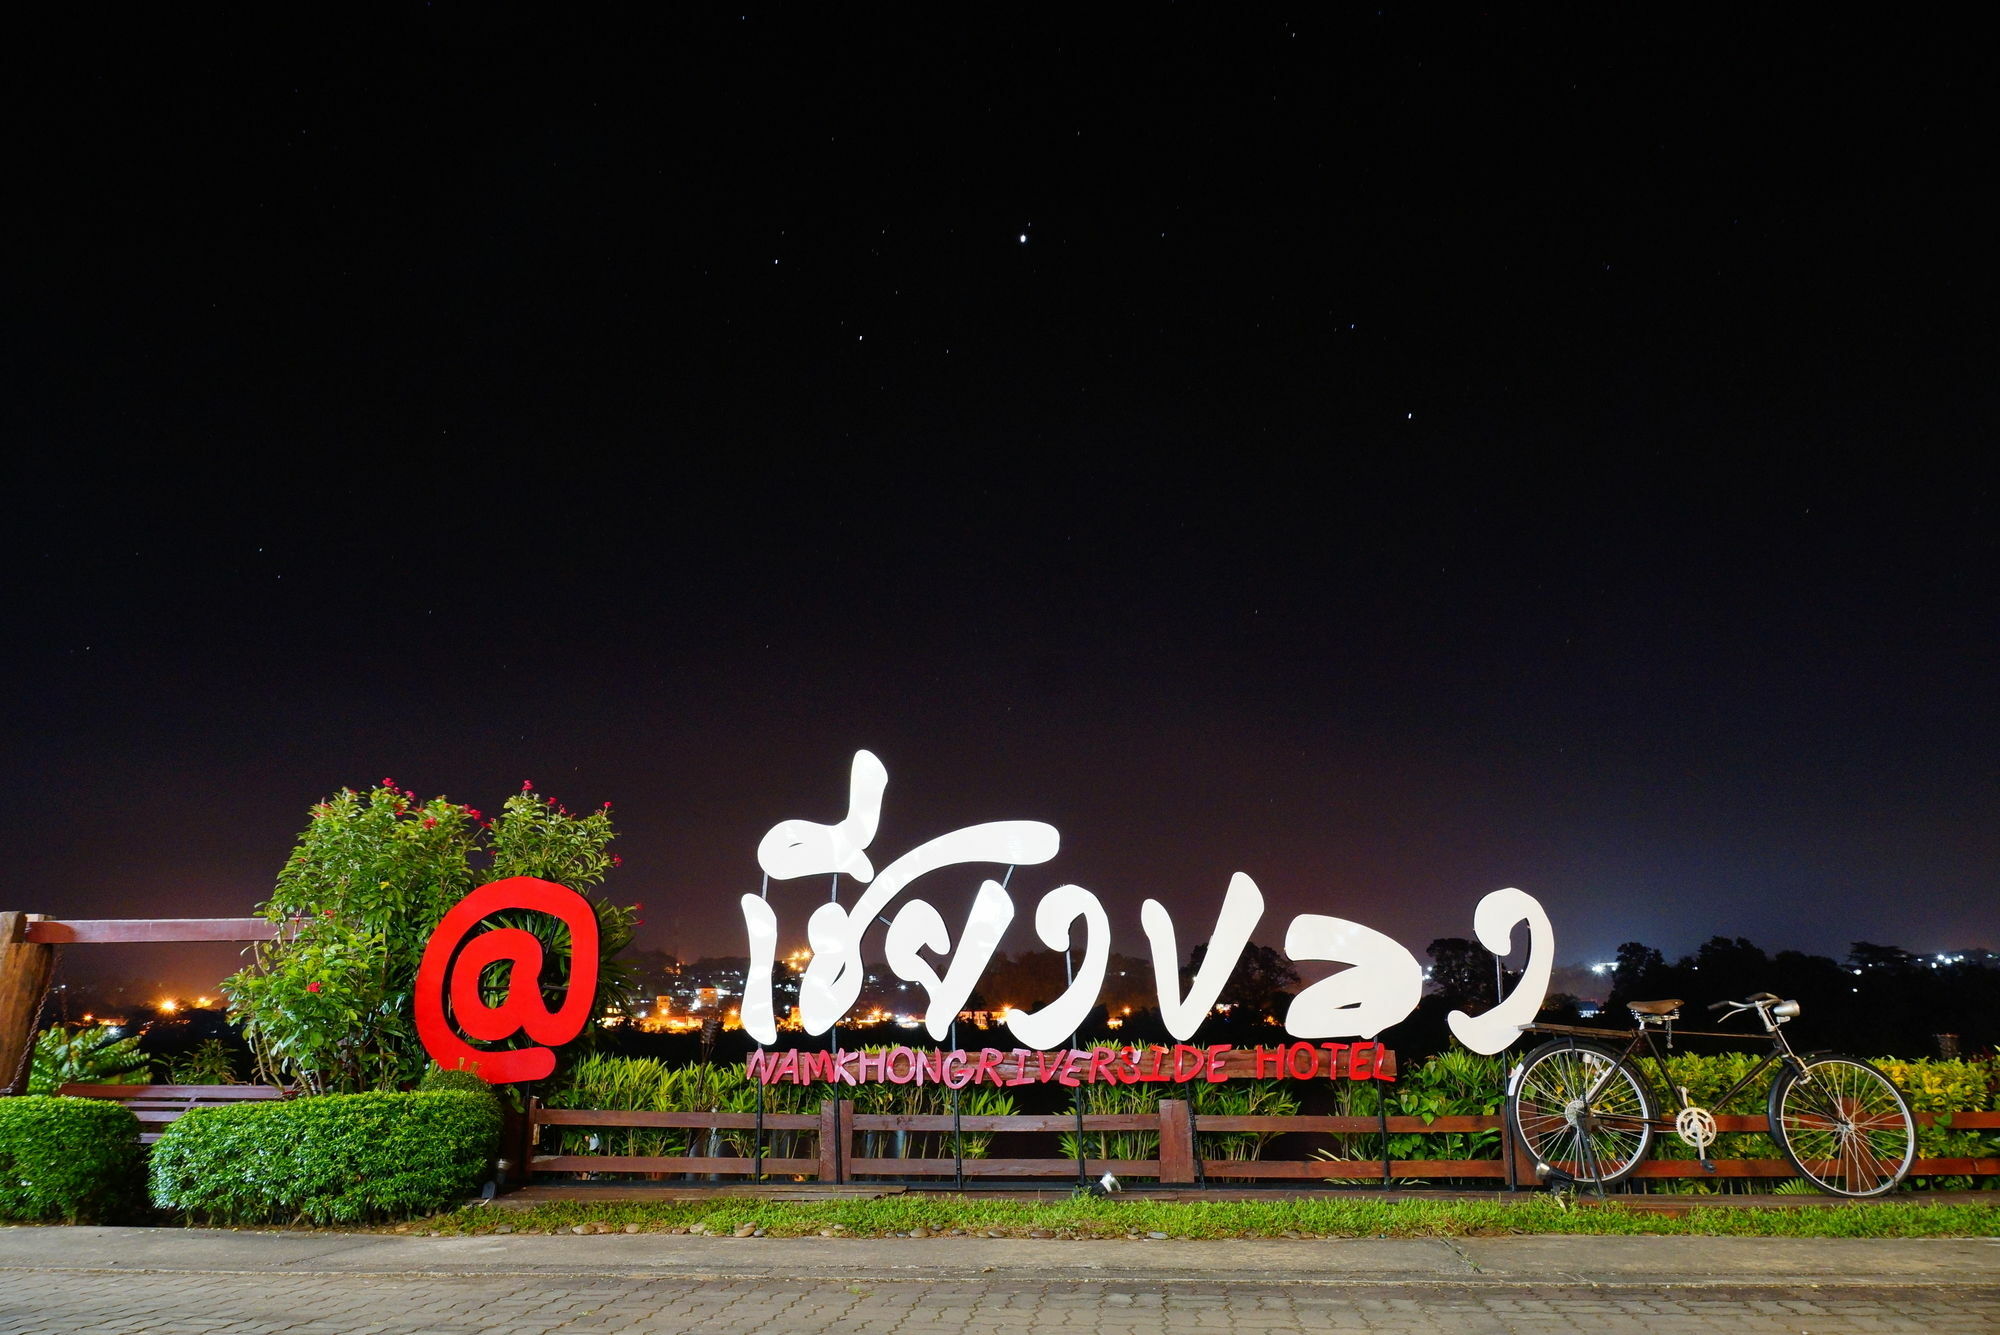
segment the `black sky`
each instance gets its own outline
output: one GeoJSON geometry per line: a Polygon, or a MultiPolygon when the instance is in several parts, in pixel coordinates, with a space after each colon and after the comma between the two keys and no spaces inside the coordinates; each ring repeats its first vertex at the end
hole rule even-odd
{"type": "MultiPolygon", "coordinates": [[[[873,748],[891,772],[880,850],[986,818],[1043,818],[1064,833],[1058,862],[1015,878],[1022,904],[1065,879],[1100,893],[1128,950],[1147,894],[1196,934],[1239,869],[1272,900],[1264,941],[1300,910],[1355,916],[1408,943],[1466,933],[1480,893],[1518,884],[1549,906],[1566,960],[1598,959],[1633,937],[1677,953],[1716,933],[1839,955],[1850,941],[1999,946],[1993,284],[1989,76],[1955,32],[1682,11],[1469,16],[1396,8],[1296,19],[1187,6],[995,16],[541,11],[431,5],[355,13],[108,11],[14,51],[0,367],[12,576],[5,604],[6,905],[71,917],[246,913],[262,898],[313,800],[382,777],[490,807],[528,778],[572,806],[618,802],[623,897],[647,904],[646,945],[733,952],[759,834],[785,816],[837,817],[852,750],[873,748]]],[[[226,967],[228,951],[195,955],[177,978],[192,990],[226,967]]],[[[817,887],[780,910],[791,933],[817,887]]]]}

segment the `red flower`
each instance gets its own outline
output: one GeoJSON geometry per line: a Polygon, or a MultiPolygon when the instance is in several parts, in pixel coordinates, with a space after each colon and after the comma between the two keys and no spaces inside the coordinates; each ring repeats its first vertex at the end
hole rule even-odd
{"type": "Polygon", "coordinates": [[[427,817],[422,822],[424,828],[428,829],[433,828],[437,825],[436,819],[427,817]]]}
{"type": "Polygon", "coordinates": [[[482,820],[482,812],[475,808],[468,807],[464,809],[467,817],[475,821],[482,820]]]}
{"type": "Polygon", "coordinates": [[[522,787],[522,792],[528,792],[533,790],[533,785],[531,780],[524,780],[522,787]]]}
{"type": "Polygon", "coordinates": [[[611,863],[614,867],[622,865],[622,857],[614,854],[611,858],[611,863]]]}
{"type": "Polygon", "coordinates": [[[335,917],[335,912],[330,909],[323,911],[323,917],[330,919],[335,917]]]}
{"type": "Polygon", "coordinates": [[[395,781],[391,778],[384,777],[380,782],[380,786],[393,791],[397,788],[395,781]]]}
{"type": "Polygon", "coordinates": [[[317,993],[321,991],[321,984],[316,981],[308,983],[306,990],[310,993],[317,993]]]}
{"type": "Polygon", "coordinates": [[[602,805],[602,809],[608,811],[612,809],[613,803],[607,799],[602,805]]]}

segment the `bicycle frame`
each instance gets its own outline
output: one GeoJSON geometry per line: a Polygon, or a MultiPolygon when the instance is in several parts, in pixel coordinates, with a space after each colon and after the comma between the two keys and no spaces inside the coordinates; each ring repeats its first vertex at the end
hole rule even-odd
{"type": "MultiPolygon", "coordinates": [[[[1672,1081],[1667,1065],[1667,1053],[1672,1047],[1675,1033],[1671,1016],[1653,1017],[1641,1017],[1632,1031],[1552,1024],[1525,1024],[1522,1031],[1593,1039],[1612,1047],[1620,1037],[1625,1040],[1618,1059],[1637,1070],[1645,1070],[1638,1056],[1643,1051],[1651,1060],[1658,1088],[1673,1095],[1679,1112],[1695,1106],[1686,1096],[1685,1089],[1672,1081]]],[[[1752,1008],[1763,1023],[1771,1050],[1741,1078],[1713,1100],[1716,1106],[1725,1106],[1775,1066],[1787,1066],[1802,1074],[1805,1068],[1767,1008],[1752,1008]]],[[[1755,1041],[1755,1034],[1681,1030],[1681,1037],[1716,1038],[1742,1043],[1755,1041]]],[[[1586,1105],[1602,1094],[1616,1073],[1608,1067],[1595,1086],[1585,1093],[1586,1105]]],[[[1645,1124],[1661,1131],[1677,1131],[1677,1119],[1659,1117],[1645,1120],[1645,1124]]]]}

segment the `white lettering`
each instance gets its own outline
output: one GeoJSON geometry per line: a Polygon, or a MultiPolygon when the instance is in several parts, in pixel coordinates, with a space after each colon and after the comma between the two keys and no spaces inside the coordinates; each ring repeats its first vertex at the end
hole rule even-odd
{"type": "Polygon", "coordinates": [[[943,917],[928,903],[919,899],[906,902],[890,922],[885,947],[888,964],[899,977],[924,987],[928,997],[926,1027],[932,1038],[942,1040],[969,997],[1014,916],[1014,903],[999,884],[989,879],[982,884],[943,978],[917,953],[921,947],[941,956],[951,951],[951,941],[943,917]]]}
{"type": "Polygon", "coordinates": [[[1529,929],[1529,953],[1520,982],[1503,1002],[1475,1017],[1454,1009],[1446,1019],[1452,1032],[1467,1048],[1484,1055],[1503,1051],[1519,1037],[1520,1026],[1533,1021],[1547,995],[1553,960],[1553,931],[1545,912],[1536,900],[1517,888],[1502,888],[1483,896],[1474,913],[1475,932],[1482,945],[1499,957],[1511,953],[1513,927],[1526,922],[1529,929]]]}
{"type": "Polygon", "coordinates": [[[1248,875],[1239,872],[1233,875],[1200,969],[1192,980],[1186,997],[1181,996],[1178,985],[1178,962],[1181,958],[1173,922],[1164,905],[1150,898],[1142,903],[1141,918],[1153,963],[1161,1014],[1165,1027],[1174,1038],[1183,1042],[1192,1037],[1215,1003],[1262,916],[1264,903],[1259,889],[1248,875]]]}
{"type": "Polygon", "coordinates": [[[1409,951],[1389,936],[1358,923],[1332,916],[1304,914],[1295,918],[1286,930],[1285,953],[1294,960],[1345,962],[1352,966],[1305,988],[1293,1000],[1285,1018],[1285,1030],[1296,1039],[1314,1039],[1353,1036],[1371,1039],[1383,1029],[1404,1019],[1415,1009],[1422,995],[1423,971],[1409,951]]]}
{"type": "Polygon", "coordinates": [[[1031,1048],[1047,1049],[1068,1041],[1097,1000],[1109,960],[1109,920],[1096,896],[1077,885],[1063,885],[1049,891],[1037,905],[1036,933],[1050,950],[1068,950],[1072,942],[1071,925],[1080,918],[1087,924],[1083,964],[1074,973],[1070,985],[1057,1000],[1035,1012],[1013,1014],[1006,1023],[1017,1038],[1031,1048]]]}
{"type": "MultiPolygon", "coordinates": [[[[907,852],[876,872],[866,851],[877,831],[888,776],[879,759],[864,749],[853,757],[847,816],[835,825],[787,819],[760,840],[757,859],[768,876],[779,881],[824,874],[847,875],[866,887],[849,906],[821,902],[806,922],[811,958],[800,980],[800,1016],[807,1033],[824,1034],[856,1003],[866,977],[861,954],[864,935],[912,881],[959,864],[1033,866],[1055,858],[1061,839],[1055,827],[1035,821],[990,822],[950,831],[907,852]]],[[[1327,915],[1301,914],[1288,925],[1283,949],[1292,960],[1334,962],[1350,966],[1301,990],[1285,1013],[1284,1028],[1294,1039],[1373,1038],[1414,1011],[1423,991],[1423,971],[1414,956],[1394,939],[1362,924],[1327,915]]],[[[944,1039],[1015,917],[1014,903],[999,882],[983,880],[955,945],[941,913],[922,899],[906,901],[889,921],[884,950],[892,972],[927,992],[926,1025],[933,1039],[944,1039]],[[942,973],[923,954],[949,958],[942,973]]],[[[1179,942],[1170,913],[1157,899],[1144,900],[1140,919],[1151,951],[1163,1023],[1175,1039],[1185,1043],[1210,1013],[1264,914],[1263,894],[1248,874],[1237,872],[1230,881],[1202,964],[1182,995],[1178,978],[1179,942]]],[[[1110,955],[1110,921],[1095,894],[1067,883],[1042,896],[1035,915],[1036,934],[1049,949],[1069,951],[1079,919],[1084,925],[1084,959],[1061,996],[1037,1012],[1012,1012],[1006,1022],[1020,1042],[1039,1050],[1066,1043],[1098,1000],[1110,955]]],[[[1538,1011],[1548,989],[1555,943],[1547,915],[1531,896],[1511,887],[1485,895],[1475,910],[1475,932],[1488,949],[1504,955],[1517,924],[1529,927],[1529,956],[1521,982],[1503,1003],[1477,1017],[1454,1010],[1447,1022],[1464,1045],[1487,1055],[1505,1049],[1538,1011]]],[[[745,895],[741,904],[751,949],[740,1019],[759,1044],[776,1042],[772,982],[777,944],[777,917],[763,897],[745,895]]]]}

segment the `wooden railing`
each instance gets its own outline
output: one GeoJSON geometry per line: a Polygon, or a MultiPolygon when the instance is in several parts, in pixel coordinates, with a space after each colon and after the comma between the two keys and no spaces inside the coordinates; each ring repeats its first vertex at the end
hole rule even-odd
{"type": "MultiPolygon", "coordinates": [[[[552,1109],[532,1100],[527,1121],[535,1149],[529,1162],[531,1175],[582,1173],[794,1178],[844,1184],[859,1178],[1015,1179],[1099,1177],[1108,1171],[1122,1179],[1152,1179],[1166,1186],[1258,1181],[1390,1183],[1396,1181],[1454,1179],[1535,1186],[1533,1164],[1512,1142],[1498,1115],[1443,1116],[1428,1122],[1414,1116],[1195,1116],[1185,1100],[1161,1099],[1156,1113],[961,1116],[857,1113],[851,1100],[827,1100],[816,1115],[552,1109]],[[1371,1137],[1386,1148],[1388,1135],[1500,1132],[1508,1158],[1432,1159],[1213,1158],[1199,1155],[1200,1136],[1231,1132],[1371,1137]],[[1138,1160],[1061,1157],[855,1157],[858,1135],[901,1132],[940,1135],[949,1146],[955,1134],[1038,1133],[1051,1137],[1081,1131],[1085,1135],[1147,1133],[1158,1135],[1157,1156],[1138,1160]],[[546,1154],[539,1151],[543,1127],[702,1130],[752,1133],[753,1150],[762,1132],[812,1133],[817,1147],[814,1156],[546,1154]]],[[[1634,1173],[1639,1178],[1789,1178],[1798,1175],[1783,1159],[1718,1160],[1713,1174],[1693,1160],[1651,1158],[1634,1173]]],[[[2000,1158],[1918,1158],[1911,1171],[1918,1176],[2000,1176],[2000,1158]]],[[[1954,1129],[2000,1129],[2000,1112],[1959,1112],[1949,1118],[1954,1129]]],[[[1766,1132],[1764,1117],[1718,1114],[1719,1132],[1766,1132]]],[[[1919,1126],[1933,1125],[1935,1114],[1918,1113],[1919,1126]]]]}
{"type": "Polygon", "coordinates": [[[252,1085],[189,1085],[145,1084],[135,1085],[70,1083],[60,1086],[57,1092],[64,1096],[115,1101],[133,1112],[141,1127],[141,1143],[156,1143],[164,1128],[191,1110],[255,1101],[279,1100],[291,1097],[290,1091],[272,1086],[252,1085]]]}

